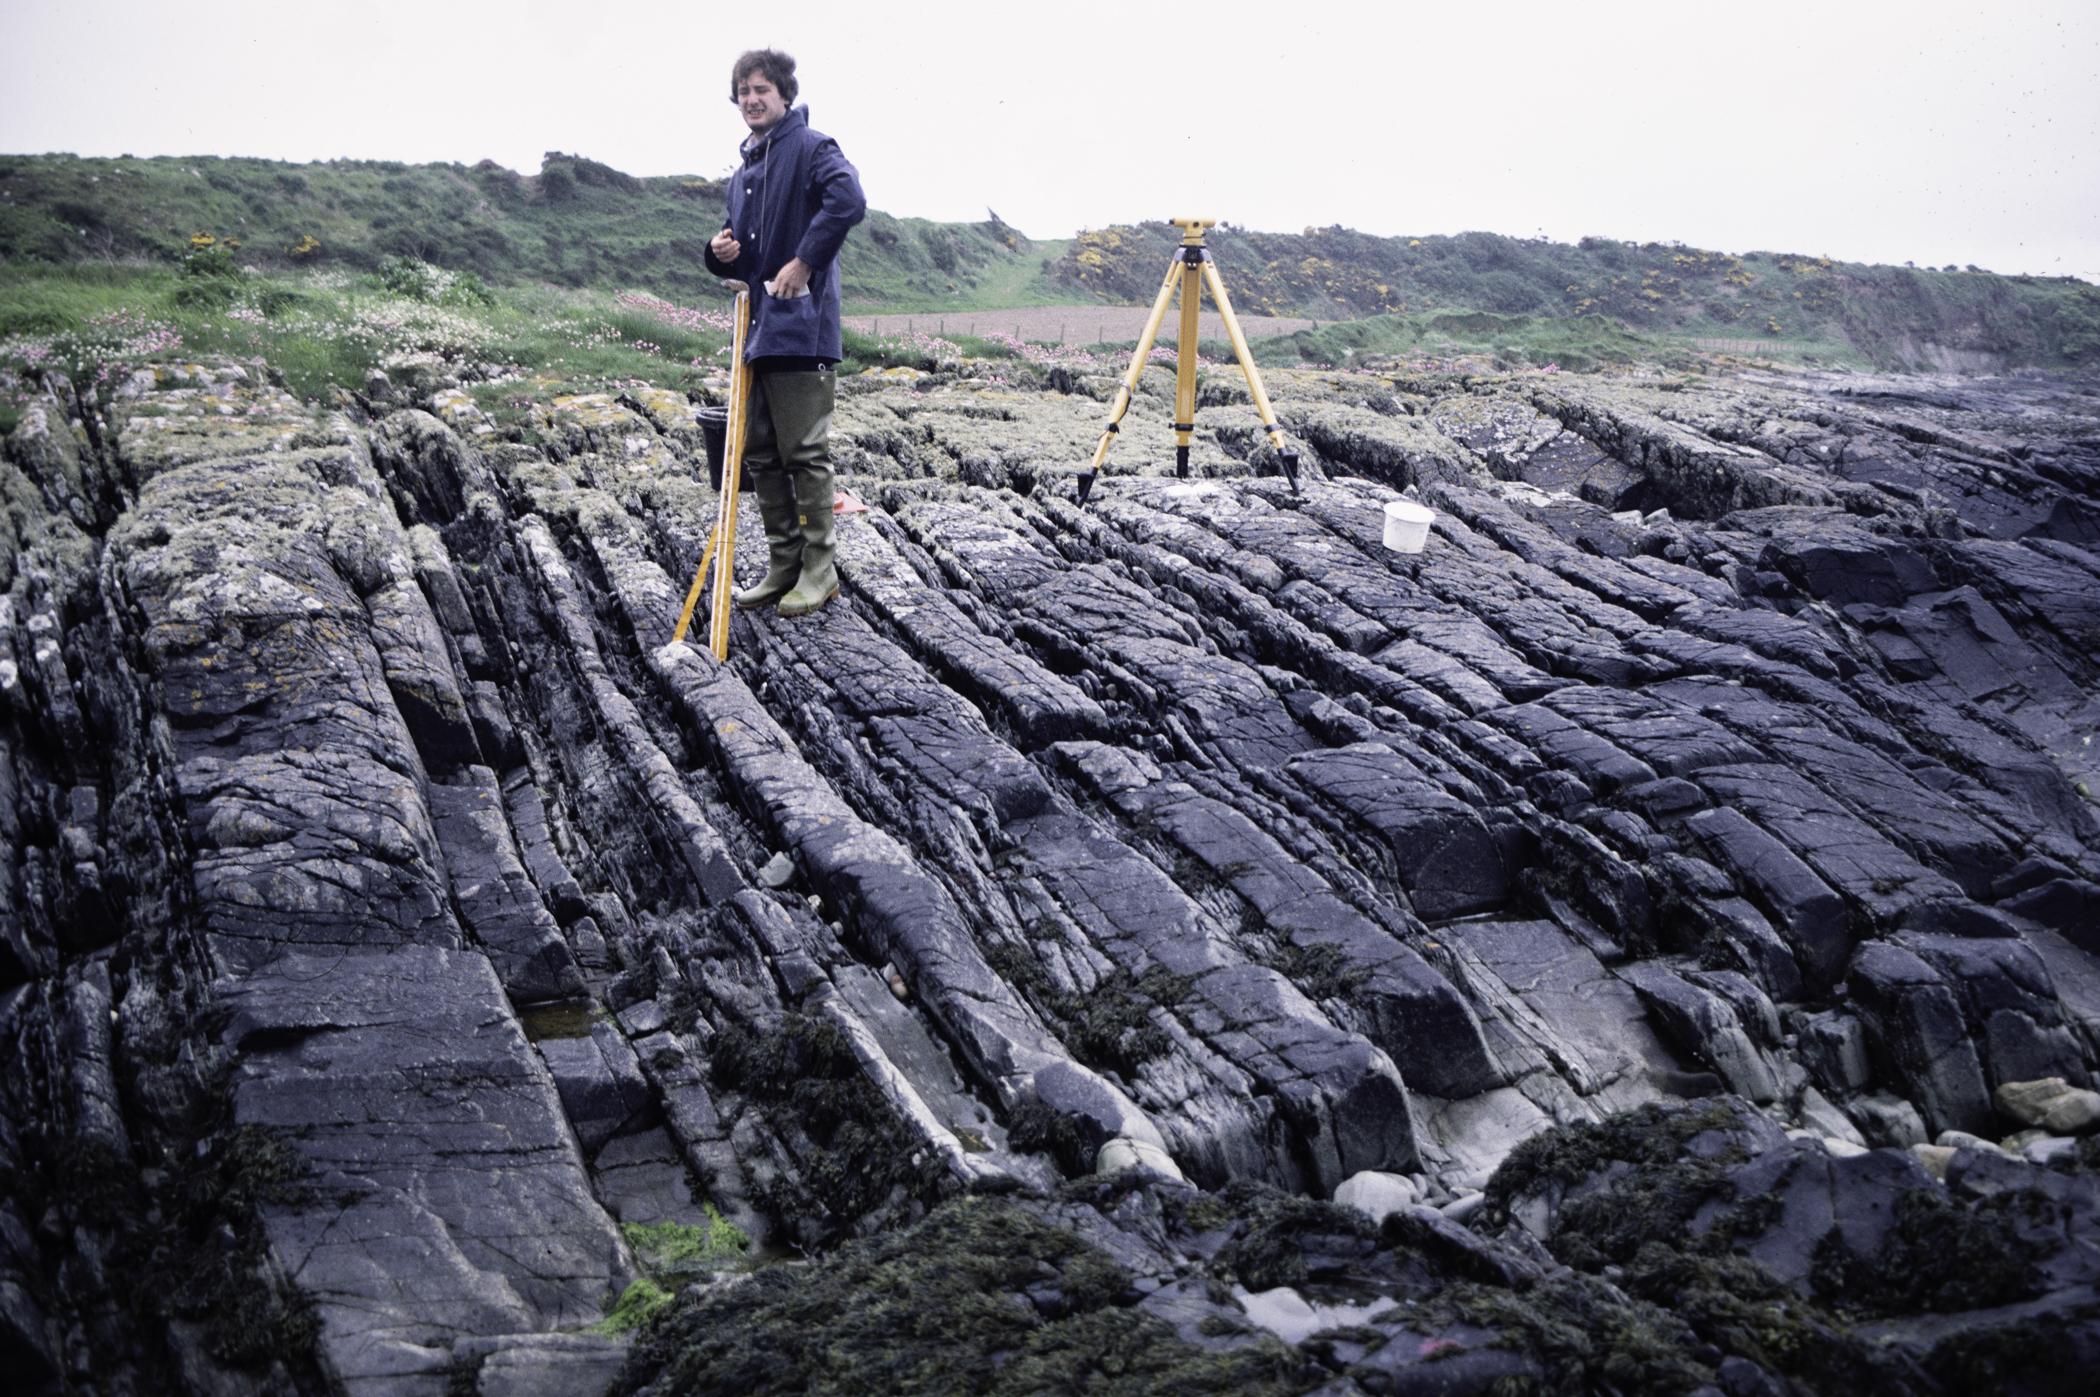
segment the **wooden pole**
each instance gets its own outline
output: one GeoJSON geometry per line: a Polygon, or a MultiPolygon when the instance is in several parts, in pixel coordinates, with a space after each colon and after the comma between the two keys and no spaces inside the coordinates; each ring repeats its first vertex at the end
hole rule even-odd
{"type": "Polygon", "coordinates": [[[750,296],[747,288],[738,292],[734,321],[731,419],[726,434],[724,466],[718,518],[714,593],[712,599],[711,647],[717,659],[726,659],[734,590],[735,537],[743,450],[748,430],[752,376],[743,356],[749,316],[750,296]]]}
{"type": "MultiPolygon", "coordinates": [[[[732,521],[736,486],[730,475],[729,467],[732,456],[740,465],[743,437],[744,404],[749,382],[742,355],[749,305],[748,292],[739,290],[732,309],[733,330],[730,417],[725,435],[723,485],[727,487],[732,521]]],[[[718,499],[718,520],[703,549],[703,556],[675,626],[672,639],[675,644],[684,640],[722,534],[722,511],[718,499]]]]}

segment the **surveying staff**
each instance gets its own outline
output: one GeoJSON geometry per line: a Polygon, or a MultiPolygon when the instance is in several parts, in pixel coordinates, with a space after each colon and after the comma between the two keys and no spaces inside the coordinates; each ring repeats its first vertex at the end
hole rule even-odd
{"type": "Polygon", "coordinates": [[[835,401],[835,366],[843,356],[838,254],[850,229],[864,218],[866,206],[856,172],[832,139],[810,129],[807,106],[789,108],[798,93],[794,58],[776,50],[745,52],[733,65],[731,94],[750,132],[741,147],[742,162],[730,180],[726,224],[707,246],[705,265],[717,276],[742,280],[753,289],[755,320],[744,354],[753,379],[744,456],[769,544],[769,571],[759,584],[736,594],[736,605],[749,609],[777,603],[780,615],[801,615],[819,608],[839,592],[834,560],[834,486],[828,438],[835,401]]]}

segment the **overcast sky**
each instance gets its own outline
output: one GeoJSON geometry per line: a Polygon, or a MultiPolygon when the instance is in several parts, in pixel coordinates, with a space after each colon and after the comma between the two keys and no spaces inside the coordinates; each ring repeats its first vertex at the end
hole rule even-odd
{"type": "Polygon", "coordinates": [[[1758,3],[1245,3],[958,4],[807,1],[765,6],[515,0],[212,0],[205,4],[0,0],[0,151],[497,161],[531,174],[547,149],[580,153],[636,174],[722,174],[743,129],[727,97],[729,64],[747,46],[793,52],[813,120],[858,165],[871,204],[898,215],[977,220],[988,207],[1033,237],[1189,212],[1273,232],[1337,223],[1385,235],[1483,230],[1567,240],[1588,234],[1934,265],[2100,278],[2100,3],[1769,1],[1758,3]]]}

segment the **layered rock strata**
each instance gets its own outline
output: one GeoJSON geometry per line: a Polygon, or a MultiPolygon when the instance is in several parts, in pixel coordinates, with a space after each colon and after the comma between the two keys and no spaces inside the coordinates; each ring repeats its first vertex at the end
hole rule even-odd
{"type": "MultiPolygon", "coordinates": [[[[636,1224],[731,1220],[771,1258],[891,1232],[960,1194],[1042,1197],[1108,1161],[1147,1163],[1159,1188],[1322,1199],[1356,1176],[1395,1176],[1462,1216],[1520,1140],[1722,1090],[1795,1154],[1969,1178],[1925,1147],[2072,1158],[2021,1101],[2091,1087],[2100,1035],[2100,837],[2089,786],[2100,711],[2100,395],[2071,380],[1279,376],[1276,403],[1309,465],[1301,488],[1279,479],[1234,383],[1207,384],[1194,480],[1167,475],[1169,405],[1150,380],[1086,506],[1067,479],[1100,425],[1099,383],[1022,389],[953,371],[846,383],[836,430],[847,482],[876,507],[840,520],[841,602],[803,621],[740,615],[726,664],[669,633],[716,511],[689,402],[660,390],[556,400],[529,439],[507,440],[456,391],[393,410],[300,405],[251,363],[139,369],[103,402],[56,383],[7,440],[0,1013],[13,1069],[0,1089],[0,1339],[33,1390],[494,1393],[603,1388],[624,1347],[591,1329],[650,1263],[632,1248],[636,1224]],[[1384,550],[1381,507],[1406,490],[1439,511],[1424,553],[1384,550]]],[[[1553,1200],[1481,1212],[1553,1238],[1553,1200]]]]}

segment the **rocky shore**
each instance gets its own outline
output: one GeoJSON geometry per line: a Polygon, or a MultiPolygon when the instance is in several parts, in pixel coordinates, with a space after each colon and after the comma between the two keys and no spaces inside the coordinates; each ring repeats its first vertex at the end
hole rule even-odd
{"type": "Polygon", "coordinates": [[[1281,479],[1235,372],[1207,379],[1191,480],[1171,475],[1170,395],[1151,379],[1085,504],[1071,480],[1101,426],[1104,381],[956,364],[845,380],[834,441],[864,512],[841,516],[842,601],[805,620],[739,616],[728,663],[669,636],[716,511],[692,402],[657,388],[546,401],[531,432],[499,431],[453,383],[386,384],[316,409],[274,386],[266,364],[140,367],[97,401],[53,378],[5,443],[0,666],[0,1353],[25,1392],[368,1395],[810,1391],[1500,1393],[2069,1392],[2100,1355],[2100,819],[2100,382],[2063,378],[1284,372],[1269,385],[1307,469],[1281,479]],[[1404,492],[1438,512],[1425,552],[1386,551],[1381,507],[1404,492]]]}

